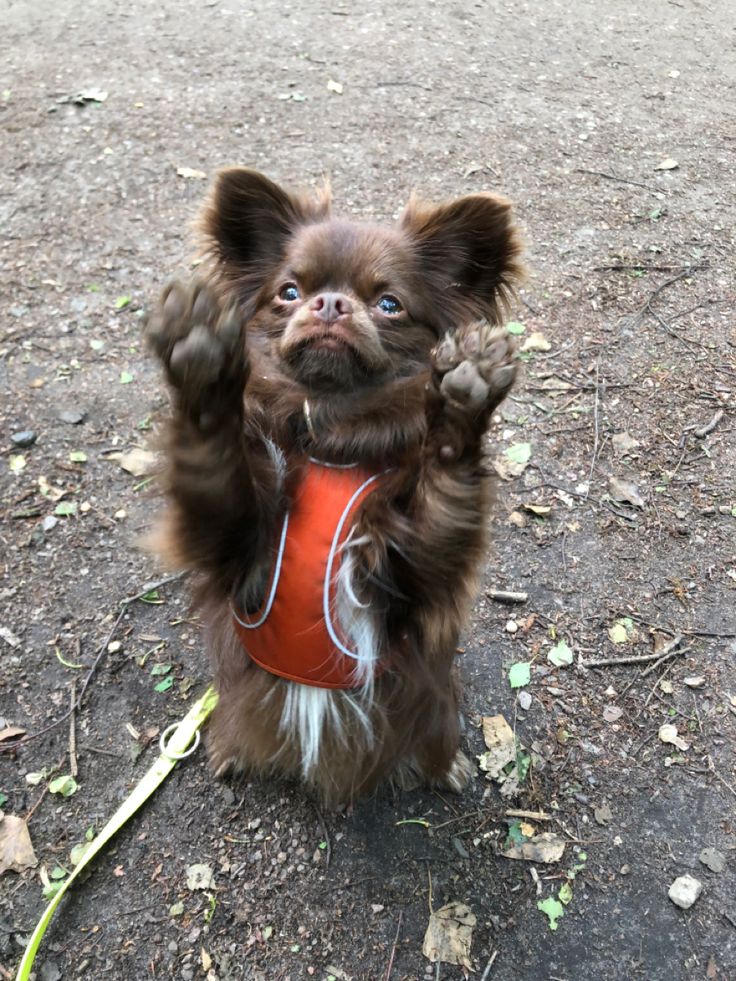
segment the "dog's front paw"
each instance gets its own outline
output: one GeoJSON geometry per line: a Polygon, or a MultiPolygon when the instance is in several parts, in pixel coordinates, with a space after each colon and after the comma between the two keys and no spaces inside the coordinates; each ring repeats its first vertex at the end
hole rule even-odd
{"type": "Polygon", "coordinates": [[[146,327],[148,341],[165,366],[170,382],[179,393],[184,408],[201,422],[241,404],[243,390],[247,376],[247,364],[242,317],[236,303],[223,304],[212,288],[203,282],[195,281],[187,286],[175,281],[166,288],[146,327]]]}
{"type": "Polygon", "coordinates": [[[448,398],[474,412],[485,409],[492,410],[503,400],[513,383],[516,373],[516,349],[513,339],[503,328],[493,327],[483,320],[447,334],[433,352],[435,374],[440,391],[448,398]]]}

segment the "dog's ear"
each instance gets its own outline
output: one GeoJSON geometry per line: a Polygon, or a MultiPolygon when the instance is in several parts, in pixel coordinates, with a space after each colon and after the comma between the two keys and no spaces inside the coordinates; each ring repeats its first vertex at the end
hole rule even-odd
{"type": "Polygon", "coordinates": [[[492,193],[477,193],[440,205],[428,205],[412,197],[400,219],[400,227],[409,238],[417,254],[422,272],[436,290],[460,311],[473,305],[478,306],[478,312],[497,320],[517,281],[522,277],[522,266],[519,260],[521,244],[512,220],[510,203],[492,193]]]}
{"type": "Polygon", "coordinates": [[[322,220],[330,215],[330,192],[327,184],[312,196],[289,193],[258,172],[243,168],[231,168],[219,171],[210,199],[203,212],[200,227],[205,239],[206,250],[218,263],[227,280],[248,282],[254,285],[276,263],[282,258],[287,240],[298,226],[322,220]]]}

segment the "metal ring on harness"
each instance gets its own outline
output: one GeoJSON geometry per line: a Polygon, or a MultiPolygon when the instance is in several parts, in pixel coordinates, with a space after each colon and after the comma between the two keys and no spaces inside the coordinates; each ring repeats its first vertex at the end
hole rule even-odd
{"type": "Polygon", "coordinates": [[[161,754],[172,760],[181,760],[193,754],[199,746],[201,735],[199,728],[196,730],[193,744],[185,751],[179,754],[174,754],[169,751],[166,745],[166,740],[169,734],[178,727],[179,723],[175,721],[165,729],[160,736],[159,745],[161,754]]]}

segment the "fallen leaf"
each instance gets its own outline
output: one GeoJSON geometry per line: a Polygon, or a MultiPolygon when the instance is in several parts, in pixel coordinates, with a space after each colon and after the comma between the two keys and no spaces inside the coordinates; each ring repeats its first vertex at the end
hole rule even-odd
{"type": "Polygon", "coordinates": [[[177,176],[185,179],[196,180],[204,180],[207,178],[207,174],[200,170],[184,166],[180,167],[177,167],[176,172],[177,176]]]}
{"type": "Polygon", "coordinates": [[[16,726],[5,726],[0,732],[0,742],[12,739],[25,734],[26,730],[23,728],[16,726]]]}
{"type": "Polygon", "coordinates": [[[51,794],[60,794],[65,798],[73,795],[78,790],[78,784],[72,775],[62,775],[49,782],[48,789],[51,794]]]}
{"type": "Polygon", "coordinates": [[[86,454],[82,451],[71,451],[69,454],[69,458],[70,462],[77,463],[83,463],[87,462],[88,458],[86,454]]]}
{"type": "Polygon", "coordinates": [[[26,460],[24,456],[19,454],[9,456],[9,470],[13,473],[20,473],[26,466],[26,460]]]}
{"type": "Polygon", "coordinates": [[[517,662],[511,666],[508,673],[508,677],[510,685],[513,689],[525,686],[530,683],[530,662],[517,662]]]}
{"type": "Polygon", "coordinates": [[[715,848],[704,848],[699,855],[699,860],[714,873],[721,873],[725,867],[726,862],[726,858],[724,854],[715,848]]]}
{"type": "Polygon", "coordinates": [[[550,505],[541,505],[529,503],[525,503],[521,506],[526,510],[538,516],[545,516],[549,514],[552,509],[550,505]]]}
{"type": "Polygon", "coordinates": [[[658,731],[659,739],[664,743],[674,745],[683,752],[689,750],[689,744],[678,735],[678,730],[676,725],[667,723],[661,726],[658,731]]]}
{"type": "Polygon", "coordinates": [[[705,676],[688,676],[683,679],[683,683],[687,686],[691,688],[698,688],[703,687],[706,681],[705,676]]]}
{"type": "Polygon", "coordinates": [[[184,911],[184,905],[182,901],[178,901],[169,907],[169,916],[174,917],[181,916],[184,911]]]}
{"type": "Polygon", "coordinates": [[[564,840],[552,832],[543,832],[501,851],[503,856],[510,859],[524,860],[548,864],[554,863],[560,860],[564,853],[566,845],[564,840]]]}
{"type": "Polygon", "coordinates": [[[636,635],[636,631],[632,619],[625,617],[616,621],[608,630],[608,635],[613,644],[621,644],[626,643],[634,639],[636,635]]]}
{"type": "Polygon", "coordinates": [[[670,171],[679,168],[679,162],[673,158],[669,157],[663,160],[657,165],[654,168],[655,171],[670,171]]]}
{"type": "Polygon", "coordinates": [[[76,502],[60,501],[56,506],[54,510],[54,515],[67,517],[75,515],[78,510],[78,505],[76,502]]]}
{"type": "Polygon", "coordinates": [[[513,444],[504,451],[504,455],[511,463],[527,465],[531,456],[531,444],[527,442],[513,444]]]}
{"type": "Polygon", "coordinates": [[[134,377],[131,372],[125,371],[121,371],[119,380],[121,384],[129,384],[134,381],[134,377]]]}
{"type": "Polygon", "coordinates": [[[139,447],[135,447],[126,453],[114,454],[110,455],[107,459],[117,459],[122,469],[136,477],[147,475],[153,471],[156,463],[156,455],[145,449],[139,447]]]}
{"type": "Polygon", "coordinates": [[[565,912],[563,905],[556,897],[550,897],[537,903],[537,908],[545,914],[548,918],[549,926],[552,931],[556,931],[558,926],[558,922],[565,912]]]}
{"type": "Polygon", "coordinates": [[[571,884],[568,882],[563,883],[558,892],[558,899],[565,905],[569,905],[573,897],[573,890],[571,884]]]}
{"type": "Polygon", "coordinates": [[[128,295],[124,295],[116,298],[114,305],[115,309],[118,310],[124,309],[126,307],[130,304],[132,298],[128,295]]]}
{"type": "Polygon", "coordinates": [[[506,324],[506,328],[507,332],[515,336],[521,335],[525,332],[526,328],[522,322],[511,321],[506,324]]]}
{"type": "Polygon", "coordinates": [[[188,888],[193,891],[196,890],[215,889],[215,882],[213,870],[209,865],[196,863],[189,866],[186,870],[186,883],[188,888]]]}
{"type": "Polygon", "coordinates": [[[607,802],[594,809],[594,818],[597,824],[604,826],[608,824],[613,818],[613,813],[608,803],[607,802]]]}
{"type": "Polygon", "coordinates": [[[501,714],[491,717],[483,717],[482,722],[483,735],[487,751],[478,757],[480,769],[501,785],[501,795],[508,798],[513,797],[519,792],[520,784],[525,778],[532,760],[517,740],[511,727],[501,714]]]}
{"type": "Polygon", "coordinates": [[[327,83],[327,89],[335,94],[342,95],[344,88],[343,84],[332,79],[329,79],[327,83]]]}
{"type": "Polygon", "coordinates": [[[623,716],[623,710],[618,706],[609,704],[604,707],[603,712],[603,717],[605,721],[612,723],[617,721],[623,716]]]}
{"type": "Polygon", "coordinates": [[[470,954],[473,928],[476,924],[476,918],[468,906],[459,902],[452,902],[431,913],[423,944],[423,954],[432,963],[440,962],[462,966],[469,970],[473,970],[470,954]]]}
{"type": "Polygon", "coordinates": [[[38,864],[26,822],[23,818],[13,815],[0,815],[0,874],[9,871],[21,872],[28,868],[33,868],[38,864]]]}
{"type": "Polygon", "coordinates": [[[645,503],[636,486],[633,482],[623,480],[612,476],[609,481],[609,495],[613,501],[628,503],[635,507],[643,509],[645,507],[645,503]]]}
{"type": "Polygon", "coordinates": [[[552,346],[551,342],[540,331],[534,331],[527,337],[520,348],[521,352],[545,352],[550,350],[552,346]]]}
{"type": "Polygon", "coordinates": [[[573,660],[573,652],[564,640],[560,640],[557,644],[548,651],[547,658],[552,664],[558,667],[566,666],[571,664],[573,660]]]}
{"type": "Polygon", "coordinates": [[[21,642],[19,638],[8,628],[3,626],[4,627],[0,627],[0,638],[11,647],[15,648],[19,646],[21,642]]]}
{"type": "Polygon", "coordinates": [[[205,972],[209,971],[212,965],[212,959],[208,952],[202,947],[200,952],[202,967],[205,972]]]}
{"type": "Polygon", "coordinates": [[[638,441],[631,436],[627,431],[615,434],[612,438],[612,445],[615,452],[621,455],[626,455],[640,445],[638,441]]]}

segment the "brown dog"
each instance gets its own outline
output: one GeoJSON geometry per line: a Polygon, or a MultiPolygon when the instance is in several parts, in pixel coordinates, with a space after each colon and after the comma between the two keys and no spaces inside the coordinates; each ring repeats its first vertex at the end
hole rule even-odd
{"type": "Polygon", "coordinates": [[[328,193],[313,198],[290,194],[254,171],[234,169],[221,172],[203,219],[210,262],[208,281],[168,287],[148,326],[150,341],[165,367],[174,398],[166,478],[169,505],[161,542],[171,561],[202,573],[202,600],[219,699],[209,730],[210,757],[218,773],[229,767],[299,776],[329,804],[347,802],[389,776],[406,785],[420,780],[460,791],[470,778],[470,764],[459,748],[459,712],[453,664],[459,632],[469,610],[485,549],[490,495],[482,445],[492,412],[508,392],[515,375],[513,342],[498,325],[506,298],[519,274],[519,248],[507,202],[489,194],[475,194],[437,207],[411,201],[395,228],[332,219],[328,193]]]}

